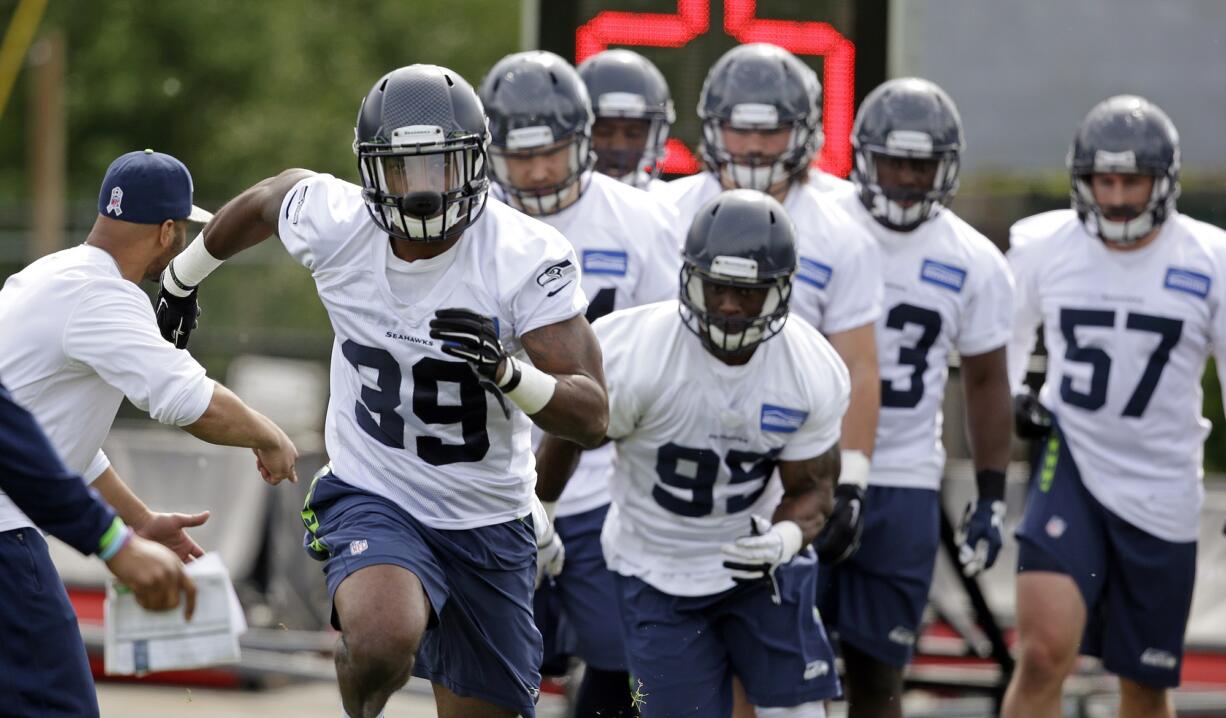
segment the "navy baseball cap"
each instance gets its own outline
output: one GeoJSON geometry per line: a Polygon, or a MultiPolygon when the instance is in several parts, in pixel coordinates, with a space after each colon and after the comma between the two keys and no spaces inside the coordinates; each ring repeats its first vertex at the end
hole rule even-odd
{"type": "Polygon", "coordinates": [[[98,200],[98,213],[109,218],[140,224],[160,224],[167,220],[188,220],[205,224],[212,218],[212,214],[192,204],[193,185],[190,173],[181,161],[167,154],[145,149],[124,154],[111,163],[104,178],[98,200]]]}

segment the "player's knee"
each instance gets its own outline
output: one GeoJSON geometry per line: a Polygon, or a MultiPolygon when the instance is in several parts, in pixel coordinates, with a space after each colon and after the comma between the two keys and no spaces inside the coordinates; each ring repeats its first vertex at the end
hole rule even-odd
{"type": "Polygon", "coordinates": [[[1059,682],[1063,680],[1071,668],[1076,657],[1077,643],[1068,641],[1065,637],[1049,632],[1041,632],[1023,637],[1021,642],[1019,659],[1022,677],[1030,682],[1045,683],[1059,682]]]}
{"type": "Polygon", "coordinates": [[[346,630],[343,637],[348,661],[352,668],[373,679],[390,681],[401,676],[407,677],[412,669],[421,638],[420,632],[412,631],[408,625],[385,627],[381,630],[354,632],[346,630]]]}

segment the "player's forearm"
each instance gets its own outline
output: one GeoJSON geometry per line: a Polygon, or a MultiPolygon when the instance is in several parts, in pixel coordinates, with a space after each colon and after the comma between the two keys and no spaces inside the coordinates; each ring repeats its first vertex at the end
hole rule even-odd
{"type": "Polygon", "coordinates": [[[584,449],[573,442],[546,433],[536,451],[537,469],[537,477],[536,494],[542,502],[554,502],[558,500],[570,478],[578,466],[584,449]]]}
{"type": "MultiPolygon", "coordinates": [[[[813,541],[824,525],[830,511],[822,512],[823,502],[820,491],[816,486],[807,491],[797,492],[783,497],[772,516],[772,523],[788,520],[794,522],[801,528],[803,539],[803,545],[807,545],[813,541]]],[[[833,498],[831,489],[829,501],[832,506],[833,498]]]]}
{"type": "Polygon", "coordinates": [[[196,422],[181,428],[189,433],[209,443],[257,449],[275,449],[280,443],[280,432],[272,422],[261,414],[252,409],[223,385],[215,384],[213,396],[207,409],[196,422]]]}
{"type": "Polygon", "coordinates": [[[774,523],[788,519],[800,525],[805,545],[811,542],[821,530],[834,508],[834,487],[841,470],[841,451],[837,443],[824,453],[812,459],[801,461],[781,462],[778,466],[784,494],[772,517],[774,523]]]}
{"type": "MultiPolygon", "coordinates": [[[[1004,357],[988,360],[990,366],[983,366],[985,357],[964,357],[963,375],[969,442],[976,470],[986,470],[1005,471],[1010,457],[1012,429],[1012,400],[1007,375],[1003,367],[1004,357]]],[[[1003,349],[993,353],[1004,353],[1003,349]]]]}
{"type": "Polygon", "coordinates": [[[148,521],[152,513],[139,497],[133,493],[122,480],[112,467],[108,467],[91,485],[128,525],[138,530],[148,521]]]}
{"type": "Polygon", "coordinates": [[[875,360],[868,366],[863,366],[863,361],[855,366],[849,366],[851,381],[850,404],[843,418],[840,443],[844,450],[863,452],[866,456],[871,457],[875,443],[880,403],[880,380],[877,364],[875,360]]]}
{"type": "Polygon", "coordinates": [[[554,375],[557,382],[552,398],[540,411],[531,415],[532,420],[544,431],[585,448],[595,448],[604,440],[608,426],[609,411],[607,395],[603,386],[589,376],[578,374],[554,375]]]}

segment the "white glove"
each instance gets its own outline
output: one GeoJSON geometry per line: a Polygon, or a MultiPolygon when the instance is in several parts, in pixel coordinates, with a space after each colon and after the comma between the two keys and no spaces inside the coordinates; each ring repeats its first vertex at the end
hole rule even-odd
{"type": "Polygon", "coordinates": [[[552,512],[553,501],[547,508],[539,499],[533,498],[532,515],[537,548],[537,560],[535,586],[539,587],[545,576],[552,578],[560,574],[563,568],[565,557],[564,545],[553,527],[552,512]]]}
{"type": "Polygon", "coordinates": [[[751,517],[751,535],[738,538],[734,543],[722,545],[721,551],[724,558],[723,565],[731,571],[734,581],[755,581],[770,577],[778,566],[792,560],[803,546],[803,533],[797,523],[786,520],[772,525],[768,519],[756,515],[751,517]]]}

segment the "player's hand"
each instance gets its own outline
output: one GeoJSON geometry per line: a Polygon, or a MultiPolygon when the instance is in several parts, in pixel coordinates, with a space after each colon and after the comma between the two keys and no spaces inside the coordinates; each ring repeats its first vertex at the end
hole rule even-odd
{"type": "Polygon", "coordinates": [[[799,552],[803,544],[803,536],[800,528],[795,522],[787,521],[771,524],[769,520],[759,516],[751,516],[751,535],[738,538],[734,543],[722,545],[723,566],[730,569],[734,582],[751,582],[770,577],[778,566],[788,562],[799,552]]]}
{"type": "Polygon", "coordinates": [[[139,605],[148,610],[155,611],[169,610],[178,606],[181,599],[185,602],[185,617],[190,620],[195,610],[196,587],[185,572],[182,564],[172,551],[165,547],[136,535],[107,563],[108,568],[123,584],[132,590],[139,605]]]}
{"type": "Polygon", "coordinates": [[[824,566],[832,566],[847,559],[859,549],[864,526],[864,515],[863,510],[866,492],[864,488],[854,484],[840,483],[834,490],[835,505],[833,510],[814,543],[820,560],[824,566]]]}
{"type": "Polygon", "coordinates": [[[534,527],[536,531],[537,551],[537,565],[535,581],[535,586],[539,587],[545,577],[553,578],[559,575],[563,569],[565,558],[565,549],[560,537],[556,532],[551,522],[546,521],[541,528],[537,528],[534,520],[534,527]]]}
{"type": "Polygon", "coordinates": [[[976,575],[994,564],[1003,544],[1003,525],[1006,509],[1004,501],[981,499],[973,503],[968,503],[956,538],[959,548],[958,559],[964,574],[969,577],[976,575]]]}
{"type": "Polygon", "coordinates": [[[1015,432],[1019,438],[1029,440],[1044,440],[1048,435],[1052,426],[1052,418],[1050,412],[1043,406],[1035,395],[1029,389],[1013,397],[1013,405],[1015,432]]]}
{"type": "Polygon", "coordinates": [[[134,527],[137,536],[161,544],[175,553],[180,560],[186,562],[204,555],[204,550],[187,534],[186,529],[203,525],[211,514],[207,511],[195,514],[169,513],[153,512],[148,519],[138,528],[134,527]]]}
{"type": "Polygon", "coordinates": [[[430,323],[429,337],[442,342],[442,352],[468,362],[479,377],[496,385],[498,373],[507,356],[501,344],[494,319],[466,309],[454,308],[438,309],[430,323]]]}
{"type": "Polygon", "coordinates": [[[177,348],[182,349],[187,348],[191,332],[197,327],[200,310],[198,303],[198,288],[194,288],[186,297],[172,295],[164,286],[159,289],[155,314],[158,327],[163,337],[177,348]]]}
{"type": "Polygon", "coordinates": [[[292,483],[297,483],[298,479],[296,472],[296,461],[298,454],[296,447],[286,434],[273,423],[272,427],[275,432],[276,440],[272,446],[263,448],[254,448],[253,451],[257,459],[257,469],[265,482],[274,486],[284,480],[288,480],[292,483]]]}

